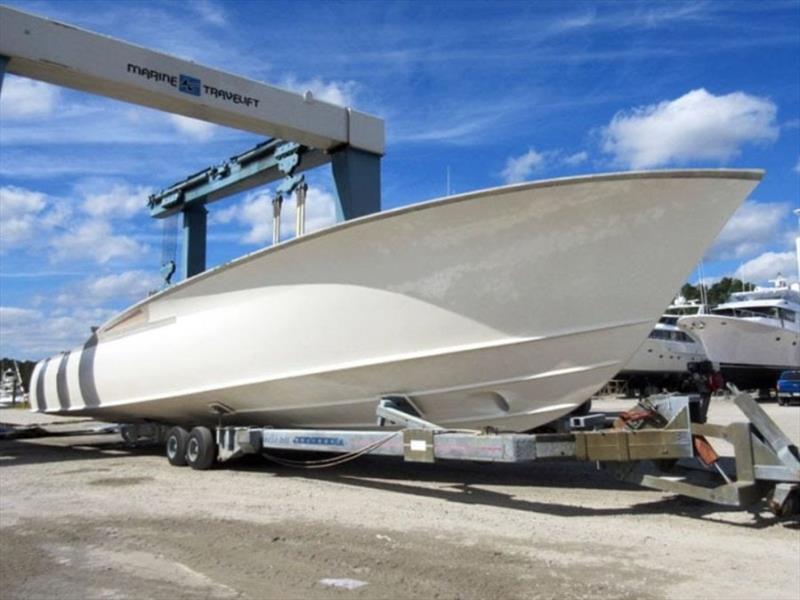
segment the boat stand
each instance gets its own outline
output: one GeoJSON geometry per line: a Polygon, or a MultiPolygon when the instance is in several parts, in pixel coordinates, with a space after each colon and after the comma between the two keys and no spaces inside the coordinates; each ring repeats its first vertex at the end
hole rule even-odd
{"type": "Polygon", "coordinates": [[[605,417],[599,414],[568,418],[560,424],[564,433],[502,433],[489,430],[473,431],[446,429],[409,412],[410,403],[401,396],[385,397],[376,409],[380,429],[367,431],[283,429],[222,426],[216,429],[217,461],[222,462],[247,454],[262,454],[282,464],[307,468],[331,467],[365,455],[402,456],[405,461],[431,463],[443,460],[463,460],[492,463],[525,463],[543,459],[576,459],[596,462],[621,480],[726,506],[747,507],[765,499],[775,514],[782,515],[797,511],[800,492],[800,460],[797,449],[759,405],[747,393],[738,393],[733,401],[748,419],[727,426],[692,423],[690,405],[699,399],[695,396],[659,396],[648,398],[642,406],[651,417],[638,430],[623,426],[619,420],[610,428],[605,417]],[[705,437],[722,439],[734,445],[735,474],[728,475],[705,437]],[[288,450],[336,454],[332,459],[298,461],[270,455],[271,450],[288,450]]]}

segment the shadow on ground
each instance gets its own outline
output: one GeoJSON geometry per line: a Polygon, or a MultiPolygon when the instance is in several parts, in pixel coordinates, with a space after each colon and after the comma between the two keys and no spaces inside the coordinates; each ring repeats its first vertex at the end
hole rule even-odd
{"type": "Polygon", "coordinates": [[[162,454],[162,448],[154,446],[133,448],[124,443],[117,434],[106,434],[104,435],[78,436],[74,435],[45,438],[0,441],[0,468],[46,463],[61,462],[117,459],[121,457],[132,458],[162,454]],[[53,444],[53,440],[58,440],[58,444],[53,444]]]}
{"type": "MultiPolygon", "coordinates": [[[[608,472],[597,468],[593,463],[564,460],[543,460],[527,464],[492,464],[471,462],[408,463],[397,457],[366,457],[329,469],[299,469],[266,462],[262,456],[247,456],[218,467],[232,471],[271,474],[275,477],[323,481],[339,485],[410,495],[469,505],[478,505],[565,517],[583,517],[637,514],[671,514],[693,519],[699,519],[758,529],[783,524],[788,527],[800,529],[800,518],[796,515],[790,518],[764,517],[760,506],[751,512],[752,518],[746,522],[734,522],[725,518],[726,514],[741,513],[744,509],[726,507],[680,496],[652,493],[660,497],[651,501],[626,504],[625,496],[634,492],[640,492],[642,488],[617,480],[608,472]],[[619,501],[622,506],[600,508],[518,497],[513,491],[501,491],[483,486],[575,490],[605,491],[619,501]]],[[[163,451],[159,446],[129,447],[115,433],[68,440],[60,439],[58,445],[51,443],[56,438],[0,441],[0,468],[51,462],[98,461],[121,458],[132,459],[162,455],[163,451]]],[[[732,468],[732,459],[725,459],[727,468],[732,468]]]]}

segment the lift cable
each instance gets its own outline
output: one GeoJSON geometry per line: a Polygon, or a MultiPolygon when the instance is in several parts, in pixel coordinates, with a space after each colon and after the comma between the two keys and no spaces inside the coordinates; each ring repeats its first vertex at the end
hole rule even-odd
{"type": "Polygon", "coordinates": [[[178,222],[179,212],[162,220],[161,272],[165,286],[170,284],[177,265],[177,248],[178,222]]]}

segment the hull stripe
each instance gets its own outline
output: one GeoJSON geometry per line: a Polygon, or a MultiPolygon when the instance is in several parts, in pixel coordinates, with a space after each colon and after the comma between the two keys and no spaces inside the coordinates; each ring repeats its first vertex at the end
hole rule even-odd
{"type": "Polygon", "coordinates": [[[97,344],[97,335],[92,335],[83,347],[79,362],[79,387],[84,403],[86,407],[96,407],[100,404],[95,382],[94,373],[94,361],[97,344]]]}
{"type": "Polygon", "coordinates": [[[61,409],[70,409],[70,397],[67,382],[67,371],[66,369],[69,357],[71,353],[66,351],[62,356],[58,368],[56,381],[57,385],[57,393],[58,399],[61,409]]]}
{"type": "Polygon", "coordinates": [[[47,406],[45,398],[45,374],[49,363],[51,359],[47,357],[42,364],[37,375],[36,386],[36,393],[38,410],[42,412],[47,411],[47,406]]]}

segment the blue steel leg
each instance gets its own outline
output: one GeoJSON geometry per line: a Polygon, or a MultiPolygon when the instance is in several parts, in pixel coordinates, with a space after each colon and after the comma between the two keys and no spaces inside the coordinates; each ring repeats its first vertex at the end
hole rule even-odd
{"type": "Polygon", "coordinates": [[[7,57],[0,55],[0,94],[2,93],[2,89],[3,81],[7,65],[10,59],[7,57]]]}
{"type": "Polygon", "coordinates": [[[206,267],[206,246],[207,212],[202,203],[191,205],[183,210],[183,264],[184,278],[188,278],[204,271],[206,267]]]}
{"type": "Polygon", "coordinates": [[[332,168],[342,214],[338,215],[348,220],[380,211],[381,205],[381,186],[380,155],[374,154],[348,147],[332,154],[332,168]]]}

